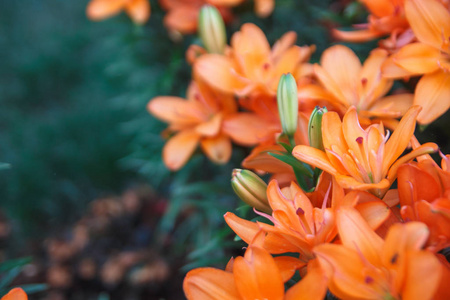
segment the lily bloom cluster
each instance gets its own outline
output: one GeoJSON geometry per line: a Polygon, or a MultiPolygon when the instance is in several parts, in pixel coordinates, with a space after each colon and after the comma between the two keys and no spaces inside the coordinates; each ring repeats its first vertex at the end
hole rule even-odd
{"type": "MultiPolygon", "coordinates": [[[[202,6],[207,5],[213,5],[218,9],[225,20],[230,21],[233,17],[231,8],[241,4],[247,0],[160,0],[160,5],[167,13],[164,19],[164,24],[169,30],[183,34],[188,34],[195,33],[197,29],[199,13],[202,6]]],[[[126,12],[135,24],[143,24],[147,22],[151,14],[151,8],[149,0],[91,0],[87,7],[86,12],[88,18],[94,21],[98,21],[106,19],[118,14],[122,11],[126,12]]],[[[275,0],[255,0],[255,11],[258,16],[262,17],[266,17],[272,13],[275,4],[275,0]]]]}
{"type": "MultiPolygon", "coordinates": [[[[186,98],[159,96],[149,101],[147,108],[151,114],[169,124],[164,134],[168,139],[163,151],[163,161],[173,171],[183,168],[199,146],[211,161],[221,164],[229,161],[235,144],[244,147],[254,147],[241,166],[254,171],[235,169],[231,183],[237,195],[266,220],[253,222],[231,212],[225,213],[225,221],[248,246],[244,255],[230,260],[225,269],[201,268],[190,271],[183,282],[187,299],[323,299],[328,291],[340,299],[450,299],[450,264],[442,254],[450,245],[450,156],[442,156],[441,167],[428,154],[440,152],[435,143],[420,143],[414,135],[416,123],[429,124],[450,108],[450,14],[447,0],[362,1],[371,13],[364,30],[352,33],[334,32],[341,38],[358,42],[389,35],[362,63],[351,49],[337,44],[324,51],[318,64],[308,62],[315,46],[296,46],[296,32],[287,32],[271,47],[262,30],[252,23],[243,24],[227,44],[222,11],[205,6],[200,13],[199,29],[204,48],[194,44],[187,51],[186,57],[193,70],[186,98]],[[395,80],[422,75],[413,94],[391,91],[395,80]],[[255,174],[270,174],[271,178],[268,184],[255,174]]],[[[221,1],[173,1],[162,1],[168,10],[191,7],[197,17],[201,2],[218,5],[221,1]]],[[[272,10],[274,1],[256,1],[257,5],[267,4],[272,10]]],[[[243,1],[222,1],[231,7],[243,1]]],[[[186,21],[177,16],[177,22],[186,21]]],[[[118,1],[129,5],[131,1],[118,1]]]]}
{"type": "Polygon", "coordinates": [[[379,46],[389,51],[391,56],[382,64],[382,74],[384,78],[398,79],[402,78],[406,80],[415,76],[422,76],[417,85],[414,98],[414,104],[422,106],[423,110],[418,118],[420,124],[429,124],[448,110],[450,104],[450,2],[446,0],[383,0],[379,1],[359,0],[366,6],[370,13],[369,18],[369,23],[364,25],[362,30],[346,32],[334,30],[336,37],[349,41],[366,41],[378,37],[390,35],[389,39],[381,41],[379,46]]]}
{"type": "Polygon", "coordinates": [[[308,63],[315,46],[297,46],[295,32],[287,32],[271,47],[262,31],[255,24],[244,24],[226,45],[224,27],[218,11],[202,11],[200,33],[205,48],[196,45],[189,48],[186,56],[193,69],[193,79],[185,97],[158,96],[148,103],[150,113],[169,124],[165,134],[169,139],[163,150],[163,160],[169,169],[177,170],[183,167],[199,145],[208,158],[215,163],[226,163],[230,158],[234,144],[252,148],[251,154],[241,163],[243,167],[255,171],[235,169],[232,176],[232,186],[238,196],[266,221],[250,221],[231,212],[224,214],[225,222],[248,246],[243,256],[232,258],[224,269],[198,268],[187,273],[183,286],[187,299],[324,299],[328,292],[341,299],[450,299],[450,265],[443,254],[450,245],[450,156],[442,155],[442,165],[436,164],[429,154],[440,152],[436,143],[420,143],[414,135],[416,123],[430,124],[450,107],[449,47],[450,15],[447,2],[436,0],[406,0],[400,1],[363,1],[373,14],[365,31],[352,34],[339,33],[342,38],[364,40],[389,34],[396,47],[388,47],[385,40],[362,63],[349,47],[336,45],[324,50],[318,64],[308,63]],[[391,92],[395,79],[424,74],[414,93],[391,92]],[[271,174],[268,185],[256,174],[271,174]],[[400,43],[408,33],[414,36],[408,43],[400,43]]]}

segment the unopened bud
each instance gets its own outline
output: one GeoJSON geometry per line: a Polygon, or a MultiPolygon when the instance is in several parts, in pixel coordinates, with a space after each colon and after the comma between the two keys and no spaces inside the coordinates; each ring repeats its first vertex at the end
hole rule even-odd
{"type": "Polygon", "coordinates": [[[310,146],[320,150],[324,150],[322,135],[322,119],[324,114],[328,111],[326,107],[321,108],[318,106],[316,106],[311,114],[309,121],[308,128],[308,135],[310,146]]]}
{"type": "Polygon", "coordinates": [[[226,34],[225,25],[222,17],[218,10],[214,7],[210,5],[206,5],[201,8],[199,16],[199,31],[200,37],[205,47],[209,53],[223,54],[226,44],[226,34]]]}
{"type": "Polygon", "coordinates": [[[283,132],[289,136],[293,136],[296,131],[297,127],[298,119],[298,106],[297,87],[295,79],[292,74],[288,73],[282,75],[279,81],[277,92],[277,99],[278,109],[282,126],[283,132]]]}
{"type": "Polygon", "coordinates": [[[267,188],[267,184],[258,176],[254,173],[248,170],[234,169],[232,175],[231,184],[234,191],[240,199],[252,207],[256,208],[257,210],[265,212],[271,214],[272,210],[269,205],[266,193],[267,188]]]}

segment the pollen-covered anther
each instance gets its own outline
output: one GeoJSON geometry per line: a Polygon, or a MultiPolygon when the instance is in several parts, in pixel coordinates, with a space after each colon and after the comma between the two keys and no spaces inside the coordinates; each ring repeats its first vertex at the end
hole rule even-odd
{"type": "Polygon", "coordinates": [[[358,137],[357,139],[356,137],[356,141],[358,144],[362,144],[363,142],[363,137],[358,137]]]}

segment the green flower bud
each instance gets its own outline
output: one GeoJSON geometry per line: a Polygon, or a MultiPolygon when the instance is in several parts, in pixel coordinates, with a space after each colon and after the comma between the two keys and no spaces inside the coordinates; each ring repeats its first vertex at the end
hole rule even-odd
{"type": "Polygon", "coordinates": [[[231,182],[232,187],[237,196],[243,201],[252,207],[256,208],[257,210],[265,212],[271,214],[272,210],[269,205],[266,193],[267,188],[267,184],[258,176],[254,173],[248,170],[234,169],[232,173],[232,177],[231,182]]]}
{"type": "Polygon", "coordinates": [[[295,79],[292,74],[288,73],[282,75],[279,81],[277,92],[277,99],[278,109],[282,126],[283,132],[289,136],[293,136],[296,131],[298,122],[298,104],[297,87],[295,79]]]}
{"type": "Polygon", "coordinates": [[[318,106],[316,106],[311,114],[309,121],[308,128],[308,135],[310,146],[320,150],[324,150],[323,142],[322,137],[322,119],[324,114],[328,111],[326,107],[321,108],[318,106]]]}
{"type": "Polygon", "coordinates": [[[221,15],[217,9],[213,6],[209,5],[204,5],[201,9],[199,16],[199,25],[198,25],[200,37],[205,47],[209,53],[223,54],[226,44],[226,34],[225,25],[221,15]]]}

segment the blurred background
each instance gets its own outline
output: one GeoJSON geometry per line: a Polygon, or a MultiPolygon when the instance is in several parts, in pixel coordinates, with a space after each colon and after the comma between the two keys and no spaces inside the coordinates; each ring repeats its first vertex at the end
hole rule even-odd
{"type": "MultiPolygon", "coordinates": [[[[163,25],[164,13],[156,1],[151,1],[152,11],[150,21],[143,26],[134,25],[125,14],[100,22],[89,21],[84,14],[88,1],[37,0],[9,1],[0,1],[0,215],[0,295],[14,285],[24,286],[34,299],[183,299],[182,280],[185,273],[192,268],[206,265],[223,267],[232,254],[240,254],[243,244],[234,241],[234,236],[224,223],[222,215],[240,205],[232,192],[229,182],[231,172],[248,153],[248,149],[234,148],[231,162],[222,166],[214,165],[199,153],[178,173],[170,173],[161,162],[161,151],[164,141],[160,134],[166,125],[151,117],[146,110],[147,101],[158,95],[184,96],[191,77],[191,70],[185,59],[185,51],[191,43],[201,43],[195,35],[185,36],[170,34],[163,25]]],[[[263,29],[271,44],[289,29],[298,32],[298,45],[315,44],[317,49],[312,61],[317,62],[322,51],[333,43],[328,32],[330,25],[348,26],[353,23],[364,22],[366,15],[362,7],[351,1],[337,1],[325,0],[309,1],[277,0],[274,14],[264,19],[254,16],[252,0],[234,9],[235,17],[227,29],[229,35],[246,22],[254,22],[263,29]]],[[[429,141],[436,141],[441,147],[448,147],[448,134],[439,128],[449,128],[444,116],[424,133],[429,141]]],[[[375,43],[350,46],[364,59],[375,43]]],[[[249,207],[241,206],[237,213],[246,214],[249,207]]]]}

